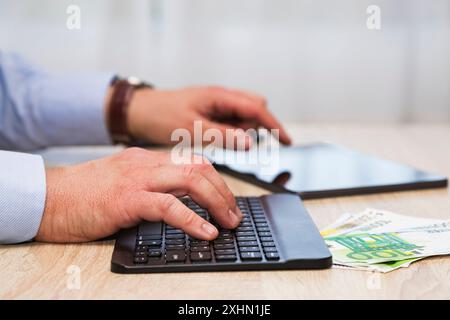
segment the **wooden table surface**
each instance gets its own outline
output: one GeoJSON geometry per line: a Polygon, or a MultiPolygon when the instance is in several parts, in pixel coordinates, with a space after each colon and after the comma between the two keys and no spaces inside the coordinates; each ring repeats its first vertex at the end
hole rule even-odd
{"type": "MultiPolygon", "coordinates": [[[[110,273],[110,262],[114,241],[94,242],[96,243],[59,245],[35,243],[0,247],[0,299],[16,298],[71,299],[87,298],[104,299],[114,298],[161,299],[346,299],[388,299],[405,298],[410,299],[450,299],[450,257],[430,258],[413,264],[408,268],[385,274],[335,269],[316,271],[280,271],[189,273],[126,275],[110,273]]],[[[296,143],[305,143],[313,141],[330,141],[386,158],[409,164],[423,169],[450,176],[450,125],[322,125],[290,125],[289,129],[296,143]]],[[[450,219],[450,196],[448,188],[422,191],[404,192],[305,201],[305,205],[319,228],[332,222],[345,212],[355,212],[370,207],[388,210],[409,216],[450,219]]],[[[226,180],[237,195],[259,195],[268,192],[226,176],[226,180]]]]}

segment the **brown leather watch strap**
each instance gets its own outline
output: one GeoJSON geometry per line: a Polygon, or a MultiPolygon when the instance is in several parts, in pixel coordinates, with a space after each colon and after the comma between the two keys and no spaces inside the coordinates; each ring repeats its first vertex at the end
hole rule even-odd
{"type": "Polygon", "coordinates": [[[127,124],[127,110],[131,100],[135,87],[126,80],[116,80],[112,85],[113,90],[110,101],[108,119],[108,125],[111,136],[114,144],[124,143],[127,144],[131,142],[133,138],[129,132],[127,124]]]}

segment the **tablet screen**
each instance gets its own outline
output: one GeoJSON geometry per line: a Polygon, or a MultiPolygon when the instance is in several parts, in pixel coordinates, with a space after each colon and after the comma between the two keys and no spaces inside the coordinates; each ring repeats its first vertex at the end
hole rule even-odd
{"type": "MultiPolygon", "coordinates": [[[[295,147],[280,147],[278,159],[272,156],[273,163],[269,165],[267,159],[257,162],[239,160],[239,154],[244,152],[227,151],[219,157],[212,155],[212,160],[218,168],[247,181],[252,182],[272,190],[284,190],[299,193],[304,198],[313,198],[364,193],[407,190],[413,189],[435,187],[443,187],[447,185],[447,178],[439,175],[422,171],[406,165],[382,159],[329,143],[319,143],[295,147]]],[[[249,158],[251,153],[258,152],[252,149],[247,155],[249,158]]]]}

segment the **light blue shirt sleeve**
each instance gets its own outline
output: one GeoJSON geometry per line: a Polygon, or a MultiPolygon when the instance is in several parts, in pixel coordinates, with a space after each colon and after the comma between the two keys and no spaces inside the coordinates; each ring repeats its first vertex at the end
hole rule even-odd
{"type": "Polygon", "coordinates": [[[38,231],[44,210],[46,193],[46,180],[44,164],[41,156],[14,152],[0,151],[0,243],[18,243],[30,240],[35,237],[38,231]]]}
{"type": "MultiPolygon", "coordinates": [[[[105,96],[113,74],[96,73],[63,75],[48,73],[33,66],[18,55],[0,51],[0,149],[14,151],[32,151],[50,146],[65,145],[109,144],[110,140],[105,123],[103,109],[105,96]]],[[[31,240],[37,233],[45,206],[46,188],[46,179],[43,161],[40,156],[14,152],[0,151],[0,243],[16,243],[31,240]]]]}
{"type": "Polygon", "coordinates": [[[113,74],[94,73],[82,74],[78,73],[61,75],[48,73],[38,69],[30,64],[18,55],[0,52],[0,149],[27,151],[58,145],[103,144],[111,143],[105,124],[103,110],[107,89],[112,78],[113,74]]]}

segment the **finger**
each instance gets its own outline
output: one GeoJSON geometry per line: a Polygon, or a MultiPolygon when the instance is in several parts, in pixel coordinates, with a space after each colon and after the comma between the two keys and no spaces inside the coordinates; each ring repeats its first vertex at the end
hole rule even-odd
{"type": "Polygon", "coordinates": [[[227,203],[230,204],[231,209],[237,214],[240,219],[242,218],[242,214],[240,210],[237,206],[236,199],[223,178],[212,165],[207,158],[198,155],[194,155],[195,158],[202,158],[200,159],[205,165],[200,172],[204,177],[208,179],[223,196],[227,203]]]}
{"type": "Polygon", "coordinates": [[[216,106],[218,112],[227,115],[233,114],[244,119],[253,119],[257,120],[259,124],[267,129],[279,129],[279,137],[281,142],[287,144],[291,144],[291,139],[284,128],[265,106],[263,102],[256,102],[252,99],[247,98],[239,94],[234,93],[224,89],[221,90],[217,89],[212,91],[212,98],[216,106]]]}
{"type": "Polygon", "coordinates": [[[236,203],[234,197],[230,196],[231,192],[225,184],[220,184],[214,176],[211,178],[211,174],[205,175],[200,171],[210,172],[204,168],[210,165],[201,164],[199,165],[182,165],[161,167],[153,172],[149,184],[149,189],[164,193],[171,193],[177,196],[181,196],[188,195],[203,208],[207,209],[218,223],[225,228],[236,228],[242,218],[240,211],[236,212],[236,203]],[[216,180],[212,183],[211,179],[216,180]]]}
{"type": "Polygon", "coordinates": [[[239,123],[234,126],[236,126],[244,130],[245,131],[249,129],[253,129],[257,130],[259,126],[257,122],[255,121],[247,120],[243,120],[245,121],[240,121],[239,123]]]}
{"type": "Polygon", "coordinates": [[[248,91],[239,90],[235,89],[226,89],[228,88],[224,89],[235,94],[240,95],[245,98],[250,99],[265,106],[267,105],[266,99],[262,96],[252,92],[248,91]]]}
{"type": "Polygon", "coordinates": [[[205,240],[214,240],[218,235],[218,231],[212,224],[205,220],[188,208],[179,200],[174,196],[169,194],[144,192],[135,200],[135,205],[139,211],[140,219],[150,221],[161,220],[173,227],[183,229],[186,233],[195,238],[205,240]]]}
{"type": "Polygon", "coordinates": [[[279,139],[281,143],[289,145],[292,143],[291,139],[284,128],[268,109],[264,108],[258,108],[255,112],[255,116],[259,121],[261,125],[267,129],[278,129],[279,131],[279,139]]]}

